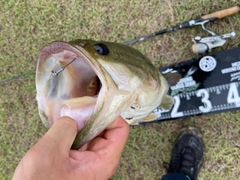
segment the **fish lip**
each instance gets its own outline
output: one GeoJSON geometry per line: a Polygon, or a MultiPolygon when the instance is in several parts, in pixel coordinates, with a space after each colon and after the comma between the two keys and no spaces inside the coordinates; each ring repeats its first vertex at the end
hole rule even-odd
{"type": "MultiPolygon", "coordinates": [[[[67,50],[72,52],[78,55],[79,54],[84,57],[83,60],[90,65],[93,70],[96,74],[100,80],[100,82],[106,86],[107,88],[107,84],[104,83],[104,79],[101,77],[104,77],[103,73],[99,73],[105,71],[105,73],[107,73],[101,65],[95,61],[95,62],[91,59],[94,59],[89,55],[90,54],[81,47],[75,44],[71,44],[67,42],[61,41],[55,41],[48,46],[44,47],[42,51],[41,51],[39,55],[38,62],[41,62],[41,60],[45,59],[50,56],[54,53],[60,52],[62,50],[67,50]]],[[[37,73],[38,71],[39,63],[37,66],[37,73]]]]}
{"type": "Polygon", "coordinates": [[[46,58],[50,56],[54,53],[58,52],[62,50],[65,50],[74,51],[74,53],[78,53],[77,49],[74,48],[69,44],[63,41],[57,41],[50,44],[50,45],[43,48],[39,55],[39,60],[37,61],[39,61],[46,58]]]}
{"type": "MultiPolygon", "coordinates": [[[[100,64],[96,62],[92,62],[94,61],[90,54],[82,48],[76,45],[62,41],[57,41],[52,43],[48,46],[44,47],[42,51],[40,52],[38,62],[43,62],[52,55],[54,54],[62,51],[67,50],[76,54],[76,58],[77,56],[81,56],[84,58],[80,58],[89,65],[95,73],[101,83],[100,82],[101,87],[98,87],[97,93],[102,95],[103,97],[102,96],[103,100],[105,96],[104,93],[100,93],[104,90],[102,89],[106,90],[108,89],[106,83],[105,78],[103,74],[103,70],[106,74],[106,70],[103,69],[100,64]]],[[[39,63],[37,66],[36,81],[40,78],[41,78],[41,74],[37,74],[40,72],[39,69],[39,63]]],[[[99,98],[98,97],[96,102],[94,106],[101,105],[102,102],[99,102],[99,98]]],[[[91,116],[95,114],[96,107],[94,107],[94,110],[90,117],[87,121],[91,118],[91,116]]],[[[55,119],[53,122],[48,125],[49,127],[58,119],[52,118],[55,119]]]]}
{"type": "MultiPolygon", "coordinates": [[[[76,56],[80,55],[84,57],[84,61],[88,64],[95,73],[101,82],[102,86],[99,92],[98,96],[93,112],[90,117],[87,121],[85,125],[78,131],[74,144],[75,148],[81,147],[84,144],[93,138],[103,130],[110,122],[110,120],[117,118],[118,114],[114,114],[112,119],[108,118],[109,115],[108,112],[111,106],[111,103],[113,99],[112,96],[108,96],[111,94],[115,95],[115,92],[118,88],[116,84],[107,70],[103,67],[95,56],[97,55],[97,52],[93,49],[89,51],[89,49],[85,49],[81,47],[77,44],[60,41],[53,43],[46,47],[40,52],[38,61],[39,62],[42,63],[53,54],[62,51],[67,50],[76,54],[76,56]],[[105,120],[108,119],[108,121],[105,120]]],[[[41,73],[36,73],[36,81],[41,77],[41,73]]],[[[55,118],[54,122],[50,122],[49,127],[53,126],[51,125],[59,118],[55,118]]],[[[37,72],[39,72],[39,66],[41,67],[38,63],[37,68],[37,72]]],[[[47,121],[50,121],[48,113],[47,115],[48,119],[47,121]]]]}

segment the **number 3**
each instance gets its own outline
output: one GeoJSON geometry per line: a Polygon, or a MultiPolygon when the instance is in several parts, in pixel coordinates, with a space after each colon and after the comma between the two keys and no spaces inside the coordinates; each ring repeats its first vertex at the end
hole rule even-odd
{"type": "Polygon", "coordinates": [[[209,99],[209,94],[207,90],[205,89],[201,89],[199,90],[198,90],[196,94],[198,98],[199,97],[202,97],[201,101],[202,101],[203,104],[204,102],[204,106],[201,106],[200,105],[199,110],[204,113],[210,112],[212,108],[212,104],[210,100],[209,99]]]}

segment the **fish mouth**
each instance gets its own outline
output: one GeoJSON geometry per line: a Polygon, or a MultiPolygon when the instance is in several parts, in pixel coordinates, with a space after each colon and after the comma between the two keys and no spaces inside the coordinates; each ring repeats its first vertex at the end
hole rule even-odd
{"type": "Polygon", "coordinates": [[[48,126],[52,126],[55,121],[61,117],[66,116],[70,117],[78,122],[78,130],[81,130],[94,113],[99,96],[101,96],[104,85],[102,76],[86,55],[78,49],[66,43],[60,42],[56,42],[42,50],[39,59],[45,61],[41,64],[38,63],[36,80],[37,82],[37,99],[41,100],[41,102],[38,101],[40,115],[42,119],[46,119],[48,126]],[[54,76],[54,72],[58,72],[61,68],[65,69],[54,76]],[[46,84],[45,89],[40,89],[42,83],[46,84]],[[45,99],[42,98],[41,92],[45,92],[45,99]],[[49,76],[47,82],[42,80],[47,78],[42,76],[49,76]]]}

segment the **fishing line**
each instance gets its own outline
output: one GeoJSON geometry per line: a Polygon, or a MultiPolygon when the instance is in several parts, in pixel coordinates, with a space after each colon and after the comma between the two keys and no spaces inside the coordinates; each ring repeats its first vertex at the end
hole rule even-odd
{"type": "MultiPolygon", "coordinates": [[[[30,71],[30,72],[17,76],[7,79],[3,80],[0,81],[0,84],[10,83],[11,82],[18,79],[25,78],[31,75],[35,74],[35,71],[30,71]]],[[[53,76],[56,76],[61,72],[69,65],[74,61],[77,59],[75,57],[73,60],[63,67],[62,67],[56,71],[54,71],[56,72],[52,71],[53,76]]]]}
{"type": "Polygon", "coordinates": [[[53,76],[57,76],[60,72],[64,71],[64,69],[74,61],[77,59],[75,57],[73,60],[63,67],[62,67],[56,71],[54,72],[53,70],[51,71],[53,75],[53,76]]]}
{"type": "Polygon", "coordinates": [[[0,84],[10,83],[11,82],[18,79],[27,77],[31,75],[35,74],[35,71],[30,71],[30,72],[17,76],[7,79],[3,80],[0,81],[0,84]]]}
{"type": "MultiPolygon", "coordinates": [[[[133,40],[124,42],[124,44],[129,45],[145,40],[149,38],[153,37],[180,29],[186,28],[194,26],[201,25],[205,24],[205,23],[214,21],[218,19],[224,18],[224,17],[238,13],[240,10],[240,6],[234,6],[234,7],[219,11],[206,15],[203,16],[199,18],[185,22],[181,24],[174,26],[170,28],[165,29],[151,34],[134,39],[133,40]]],[[[22,78],[24,78],[33,74],[35,74],[34,70],[25,74],[20,75],[9,79],[2,80],[1,79],[0,84],[10,83],[9,82],[22,78]]],[[[61,68],[55,72],[54,71],[52,72],[54,76],[56,76],[61,72],[63,71],[65,67],[63,69],[61,68]]],[[[201,47],[200,51],[202,51],[202,49],[206,50],[206,47],[201,47]]]]}

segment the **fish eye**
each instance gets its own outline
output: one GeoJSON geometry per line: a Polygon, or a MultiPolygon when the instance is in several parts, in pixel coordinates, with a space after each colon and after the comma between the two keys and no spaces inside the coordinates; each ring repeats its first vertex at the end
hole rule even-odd
{"type": "Polygon", "coordinates": [[[109,54],[109,50],[107,46],[104,44],[102,43],[100,43],[96,45],[95,44],[94,49],[101,55],[105,55],[109,54]]]}

